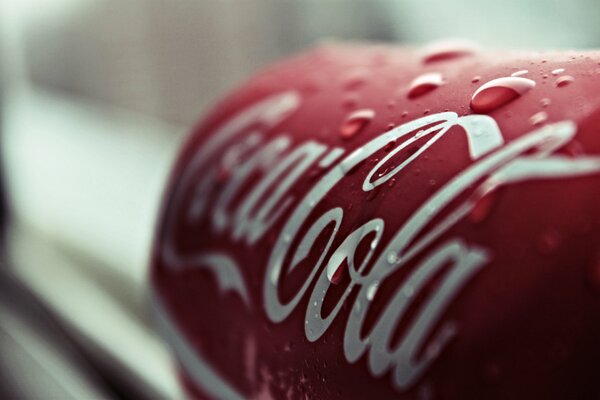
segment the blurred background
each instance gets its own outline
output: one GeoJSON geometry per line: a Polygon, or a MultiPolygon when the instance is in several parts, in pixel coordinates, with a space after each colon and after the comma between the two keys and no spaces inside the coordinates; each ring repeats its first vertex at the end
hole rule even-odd
{"type": "Polygon", "coordinates": [[[1,0],[0,9],[0,222],[3,226],[0,260],[0,398],[46,399],[137,398],[181,398],[169,353],[155,333],[145,305],[147,260],[160,197],[169,167],[185,134],[215,100],[262,66],[328,38],[417,44],[448,36],[475,40],[485,47],[532,48],[600,48],[600,2],[593,0],[504,0],[456,1],[436,0],[255,0],[1,0]]]}

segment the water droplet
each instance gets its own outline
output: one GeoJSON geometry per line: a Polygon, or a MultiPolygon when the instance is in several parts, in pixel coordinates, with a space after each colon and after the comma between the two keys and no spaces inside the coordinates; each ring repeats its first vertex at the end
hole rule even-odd
{"type": "Polygon", "coordinates": [[[372,301],[379,287],[379,281],[374,281],[367,287],[366,296],[366,298],[370,301],[372,301]]]}
{"type": "Polygon", "coordinates": [[[472,83],[476,83],[480,81],[481,80],[481,76],[474,76],[471,81],[472,83]]]}
{"type": "Polygon", "coordinates": [[[473,223],[479,223],[485,220],[489,215],[497,198],[497,189],[499,185],[497,181],[489,179],[485,182],[484,182],[474,195],[474,205],[468,216],[469,220],[473,223]]]}
{"type": "Polygon", "coordinates": [[[564,146],[564,150],[567,155],[574,158],[580,156],[584,154],[584,151],[582,146],[580,142],[575,140],[571,140],[568,144],[564,146]]]}
{"type": "Polygon", "coordinates": [[[343,97],[342,102],[342,107],[349,110],[354,108],[358,105],[359,99],[359,95],[355,93],[348,93],[343,97]]]}
{"type": "Polygon", "coordinates": [[[407,283],[406,282],[402,288],[402,291],[403,295],[407,298],[411,298],[414,294],[414,287],[411,285],[407,283]]]}
{"type": "Polygon", "coordinates": [[[396,103],[395,100],[391,99],[387,102],[387,108],[391,110],[392,109],[394,108],[396,103]]]}
{"type": "Polygon", "coordinates": [[[321,175],[323,170],[314,168],[315,169],[311,169],[308,173],[308,178],[313,181],[321,175]]]}
{"type": "Polygon", "coordinates": [[[399,260],[399,259],[398,255],[394,252],[390,252],[387,257],[387,262],[390,264],[394,264],[398,262],[399,260]]]}
{"type": "Polygon", "coordinates": [[[423,113],[425,115],[429,114],[431,110],[429,109],[425,109],[423,113]]]}
{"type": "Polygon", "coordinates": [[[422,58],[424,63],[429,63],[452,59],[473,54],[478,50],[478,46],[474,42],[462,39],[447,39],[430,43],[423,48],[423,56],[422,58]]]}
{"type": "Polygon", "coordinates": [[[316,301],[315,300],[313,304],[315,308],[316,307],[318,306],[318,302],[316,301]]]}
{"type": "Polygon", "coordinates": [[[476,112],[481,113],[488,113],[516,99],[535,87],[535,82],[529,79],[520,77],[504,77],[490,81],[479,87],[473,95],[470,104],[471,109],[476,112]]]}
{"type": "Polygon", "coordinates": [[[540,111],[532,115],[529,120],[530,123],[535,126],[539,126],[546,122],[548,118],[548,114],[544,111],[540,111]]]}
{"type": "Polygon", "coordinates": [[[367,195],[366,199],[367,201],[371,201],[377,197],[377,190],[370,190],[367,195]]]}
{"type": "Polygon", "coordinates": [[[388,142],[383,148],[384,151],[387,152],[391,151],[395,146],[396,145],[396,141],[394,140],[392,140],[388,142]]]}
{"type": "Polygon", "coordinates": [[[548,107],[551,103],[551,100],[548,98],[542,98],[540,101],[540,105],[544,108],[548,107]]]}
{"type": "Polygon", "coordinates": [[[328,264],[326,273],[328,279],[331,283],[336,285],[339,284],[342,278],[343,273],[343,269],[341,265],[333,266],[332,264],[328,264]]]}
{"type": "Polygon", "coordinates": [[[272,284],[277,284],[279,276],[279,273],[276,268],[272,269],[269,275],[269,278],[272,284]]]}
{"type": "Polygon", "coordinates": [[[396,181],[396,178],[391,178],[388,182],[388,187],[390,187],[390,188],[394,186],[396,181]]]}
{"type": "Polygon", "coordinates": [[[570,84],[574,81],[574,78],[572,76],[568,75],[563,75],[565,76],[560,76],[560,77],[556,79],[555,84],[558,87],[564,87],[570,84]]]}
{"type": "Polygon", "coordinates": [[[538,238],[537,243],[537,247],[541,254],[549,254],[557,250],[560,245],[561,239],[560,233],[554,229],[548,229],[541,234],[538,238]]]}
{"type": "Polygon", "coordinates": [[[364,147],[359,147],[351,153],[344,159],[338,164],[344,173],[351,174],[355,173],[360,167],[364,163],[359,159],[363,158],[364,147]]]}
{"type": "Polygon", "coordinates": [[[527,70],[520,70],[511,74],[512,77],[519,77],[528,74],[529,71],[527,70]]]}
{"type": "Polygon", "coordinates": [[[369,76],[368,70],[360,68],[362,69],[356,69],[350,72],[344,79],[344,84],[343,82],[344,89],[348,90],[352,90],[356,89],[365,84],[368,80],[369,76]]]}
{"type": "Polygon", "coordinates": [[[566,71],[565,70],[564,68],[557,68],[559,69],[555,69],[551,71],[551,74],[555,76],[562,74],[562,73],[566,71]]]}
{"type": "Polygon", "coordinates": [[[354,305],[354,310],[356,313],[360,313],[362,307],[361,304],[360,299],[357,298],[354,305]]]}
{"type": "Polygon", "coordinates": [[[284,233],[283,240],[285,243],[289,243],[291,240],[291,235],[288,233],[286,233],[285,235],[284,233]]]}
{"type": "Polygon", "coordinates": [[[378,241],[377,240],[373,240],[372,242],[371,240],[370,246],[371,250],[373,250],[377,247],[378,243],[378,241]]]}
{"type": "Polygon", "coordinates": [[[408,113],[408,111],[404,111],[401,113],[401,117],[403,118],[407,117],[408,113]]]}
{"type": "Polygon", "coordinates": [[[436,72],[426,73],[419,76],[414,79],[409,86],[408,95],[407,93],[408,98],[413,98],[421,96],[435,89],[444,84],[443,78],[441,74],[436,72]]]}
{"type": "Polygon", "coordinates": [[[340,128],[340,132],[341,136],[345,139],[350,139],[363,129],[375,116],[375,112],[370,109],[362,109],[356,111],[349,115],[340,128]]]}

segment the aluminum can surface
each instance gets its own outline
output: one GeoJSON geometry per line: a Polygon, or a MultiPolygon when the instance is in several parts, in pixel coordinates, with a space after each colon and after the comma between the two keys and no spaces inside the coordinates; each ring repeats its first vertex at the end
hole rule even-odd
{"type": "Polygon", "coordinates": [[[457,43],[415,48],[374,45],[325,44],[260,72],[218,104],[200,123],[183,146],[172,171],[156,233],[151,266],[152,303],[159,327],[174,351],[184,384],[193,398],[385,399],[532,399],[597,398],[600,394],[600,137],[600,52],[492,52],[457,43]]]}

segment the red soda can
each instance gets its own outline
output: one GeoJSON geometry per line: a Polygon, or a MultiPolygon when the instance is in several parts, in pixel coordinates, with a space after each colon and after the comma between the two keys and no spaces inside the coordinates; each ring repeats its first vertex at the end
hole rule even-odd
{"type": "Polygon", "coordinates": [[[401,48],[392,46],[327,44],[274,66],[257,75],[215,107],[184,143],[171,175],[155,237],[151,270],[152,301],[158,325],[174,352],[191,398],[353,399],[584,399],[600,397],[600,246],[600,52],[517,53],[480,50],[470,46],[438,45],[421,48],[401,48]]]}

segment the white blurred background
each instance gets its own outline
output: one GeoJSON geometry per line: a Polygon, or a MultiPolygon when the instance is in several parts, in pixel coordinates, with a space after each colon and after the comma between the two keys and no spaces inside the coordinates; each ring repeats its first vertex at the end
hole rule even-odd
{"type": "Polygon", "coordinates": [[[440,0],[255,0],[1,0],[0,5],[0,143],[2,181],[8,219],[5,238],[5,254],[0,260],[0,397],[37,398],[181,398],[168,353],[154,332],[145,307],[146,268],[152,231],[165,178],[182,137],[214,101],[258,68],[328,38],[419,44],[442,37],[471,38],[486,47],[523,48],[600,48],[600,2],[593,0],[481,0],[477,2],[440,0]]]}

